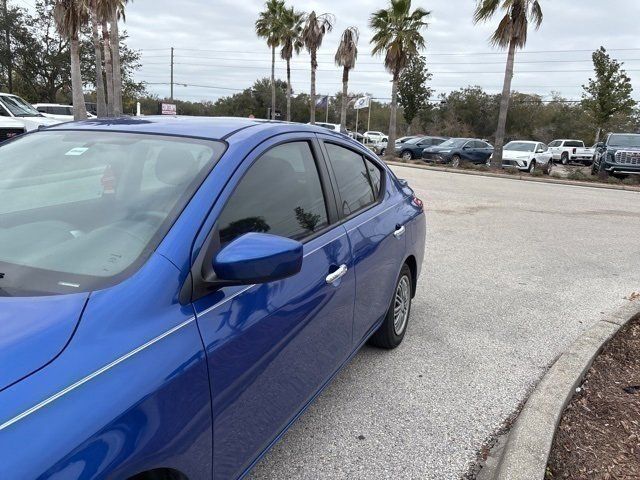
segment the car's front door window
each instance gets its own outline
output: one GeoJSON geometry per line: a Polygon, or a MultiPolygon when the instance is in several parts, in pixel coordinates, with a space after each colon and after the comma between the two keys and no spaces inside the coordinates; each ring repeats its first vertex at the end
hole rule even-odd
{"type": "Polygon", "coordinates": [[[284,144],[275,147],[267,152],[254,163],[242,179],[219,217],[218,224],[221,243],[225,244],[246,233],[259,232],[272,234],[300,240],[328,226],[327,210],[319,175],[309,143],[303,141],[284,144]]]}

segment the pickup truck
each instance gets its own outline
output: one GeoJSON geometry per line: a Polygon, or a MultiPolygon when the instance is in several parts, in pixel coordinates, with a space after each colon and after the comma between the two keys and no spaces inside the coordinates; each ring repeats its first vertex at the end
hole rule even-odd
{"type": "Polygon", "coordinates": [[[601,178],[605,179],[610,175],[617,175],[640,174],[640,134],[610,133],[604,142],[596,144],[596,148],[593,165],[591,171],[592,175],[597,175],[601,178]]]}
{"type": "Polygon", "coordinates": [[[593,163],[594,149],[586,147],[583,141],[579,140],[563,139],[555,140],[549,144],[549,151],[552,153],[554,162],[560,161],[564,166],[571,162],[577,162],[589,165],[593,163]]]}

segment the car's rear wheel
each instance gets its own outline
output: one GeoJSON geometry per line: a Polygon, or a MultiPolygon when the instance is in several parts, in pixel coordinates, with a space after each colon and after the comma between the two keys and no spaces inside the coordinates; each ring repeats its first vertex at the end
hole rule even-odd
{"type": "Polygon", "coordinates": [[[458,155],[454,155],[451,160],[451,166],[454,168],[459,168],[461,161],[461,157],[458,155]]]}
{"type": "Polygon", "coordinates": [[[562,153],[561,157],[561,161],[562,165],[567,165],[569,162],[569,158],[567,153],[565,152],[566,153],[562,153]]]}
{"type": "Polygon", "coordinates": [[[544,172],[546,175],[550,175],[552,171],[553,167],[553,163],[551,159],[550,159],[547,164],[546,168],[545,168],[544,172]]]}
{"type": "Polygon", "coordinates": [[[380,156],[385,156],[386,152],[386,149],[384,148],[382,148],[380,152],[380,156]]]}
{"type": "Polygon", "coordinates": [[[402,152],[401,157],[403,161],[407,161],[412,160],[413,157],[411,152],[407,150],[406,150],[402,152]]]}
{"type": "Polygon", "coordinates": [[[411,310],[412,293],[412,276],[410,268],[405,263],[400,273],[389,309],[383,323],[370,339],[369,343],[380,348],[391,349],[395,348],[400,345],[406,332],[411,310]]]}

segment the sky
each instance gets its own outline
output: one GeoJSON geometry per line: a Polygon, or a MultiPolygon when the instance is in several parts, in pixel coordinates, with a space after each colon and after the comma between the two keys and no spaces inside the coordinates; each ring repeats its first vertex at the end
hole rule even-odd
{"type": "MultiPolygon", "coordinates": [[[[270,76],[270,52],[263,40],[255,35],[254,25],[265,0],[134,0],[127,8],[125,28],[130,35],[129,43],[132,48],[141,50],[143,67],[137,74],[137,80],[149,82],[148,90],[160,96],[169,96],[170,48],[175,47],[175,82],[175,97],[184,100],[215,100],[251,86],[255,79],[270,76]]],[[[544,16],[543,26],[537,31],[531,29],[527,46],[517,54],[513,88],[523,92],[540,94],[549,99],[552,92],[559,92],[567,99],[580,99],[584,83],[592,74],[591,52],[603,44],[615,58],[623,61],[634,86],[634,98],[640,101],[640,0],[541,0],[544,16]]],[[[424,35],[427,45],[425,52],[428,67],[433,76],[430,83],[435,92],[434,96],[470,85],[478,85],[492,93],[501,92],[506,52],[489,46],[488,40],[500,17],[485,24],[475,25],[471,22],[476,0],[413,0],[413,7],[423,7],[431,12],[424,35]]],[[[287,0],[287,4],[305,12],[332,13],[336,19],[334,30],[327,35],[319,52],[318,94],[334,94],[341,89],[341,70],[334,65],[333,59],[342,31],[349,26],[358,27],[360,34],[358,63],[351,74],[350,91],[365,92],[385,102],[391,95],[390,75],[384,70],[382,57],[371,57],[369,18],[371,12],[387,6],[386,0],[331,0],[317,1],[287,0]]],[[[304,52],[293,60],[292,82],[294,93],[310,92],[310,56],[304,52]]],[[[276,77],[286,79],[285,61],[277,59],[276,77]]],[[[29,3],[33,0],[14,0],[29,3]]]]}

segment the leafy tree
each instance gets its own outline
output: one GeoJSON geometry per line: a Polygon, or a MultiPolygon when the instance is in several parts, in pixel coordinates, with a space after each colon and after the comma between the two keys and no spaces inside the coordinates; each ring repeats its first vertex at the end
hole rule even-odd
{"type": "Polygon", "coordinates": [[[264,38],[271,50],[271,118],[276,120],[276,96],[275,73],[275,66],[276,48],[280,45],[281,39],[280,35],[281,31],[281,23],[285,8],[285,4],[284,0],[268,0],[265,4],[265,10],[261,12],[258,19],[255,24],[256,33],[259,37],[264,38]]]}
{"type": "Polygon", "coordinates": [[[631,96],[633,90],[631,80],[622,68],[623,64],[612,58],[607,53],[604,47],[601,47],[592,54],[595,73],[595,78],[590,78],[587,86],[583,86],[584,90],[582,104],[583,108],[590,113],[597,129],[596,141],[598,141],[601,130],[612,127],[612,120],[624,116],[628,118],[633,112],[636,103],[631,96]]]}
{"type": "Polygon", "coordinates": [[[427,71],[425,59],[419,55],[414,55],[410,60],[406,68],[402,73],[399,80],[398,89],[398,102],[403,108],[403,116],[410,126],[419,112],[428,108],[430,98],[434,91],[426,85],[426,82],[431,79],[432,75],[427,71]]]}
{"type": "Polygon", "coordinates": [[[357,45],[359,37],[359,30],[355,27],[349,27],[343,32],[338,49],[335,55],[335,64],[343,67],[341,107],[340,112],[340,122],[341,128],[346,129],[346,122],[348,98],[348,93],[349,71],[355,67],[358,52],[357,45]]]}
{"type": "Polygon", "coordinates": [[[316,101],[316,71],[318,66],[317,59],[317,52],[321,45],[325,35],[331,31],[335,22],[335,17],[327,13],[318,15],[313,11],[307,16],[303,32],[303,41],[305,46],[311,57],[311,77],[310,100],[310,123],[315,125],[316,101]]]}
{"type": "Polygon", "coordinates": [[[474,23],[488,21],[500,10],[506,12],[491,38],[491,43],[495,46],[508,49],[507,59],[497,127],[492,165],[498,168],[502,166],[502,155],[511,90],[511,82],[513,77],[515,53],[517,48],[522,48],[526,45],[529,22],[533,22],[536,29],[540,27],[543,19],[542,9],[538,0],[479,0],[474,15],[474,23]]]}
{"type": "Polygon", "coordinates": [[[88,17],[88,11],[83,0],[57,0],[53,11],[53,15],[58,30],[60,34],[68,38],[70,45],[71,79],[74,116],[75,120],[81,120],[87,118],[83,89],[80,61],[80,42],[79,38],[82,27],[87,23],[88,17]]]}
{"type": "Polygon", "coordinates": [[[287,107],[286,120],[291,122],[291,96],[292,92],[291,81],[291,68],[290,64],[294,53],[299,54],[304,45],[302,38],[302,33],[304,18],[304,14],[300,12],[296,12],[293,7],[285,9],[281,18],[280,41],[282,46],[281,53],[281,58],[286,61],[287,81],[287,107]]]}
{"type": "Polygon", "coordinates": [[[384,64],[386,68],[392,75],[392,86],[388,140],[390,145],[393,145],[396,139],[397,115],[397,100],[398,84],[401,74],[406,67],[411,57],[418,54],[425,46],[425,40],[420,31],[427,26],[425,19],[431,13],[419,7],[411,12],[411,0],[390,0],[389,8],[379,10],[373,13],[370,19],[370,26],[374,32],[371,42],[373,55],[385,54],[384,64]]]}

